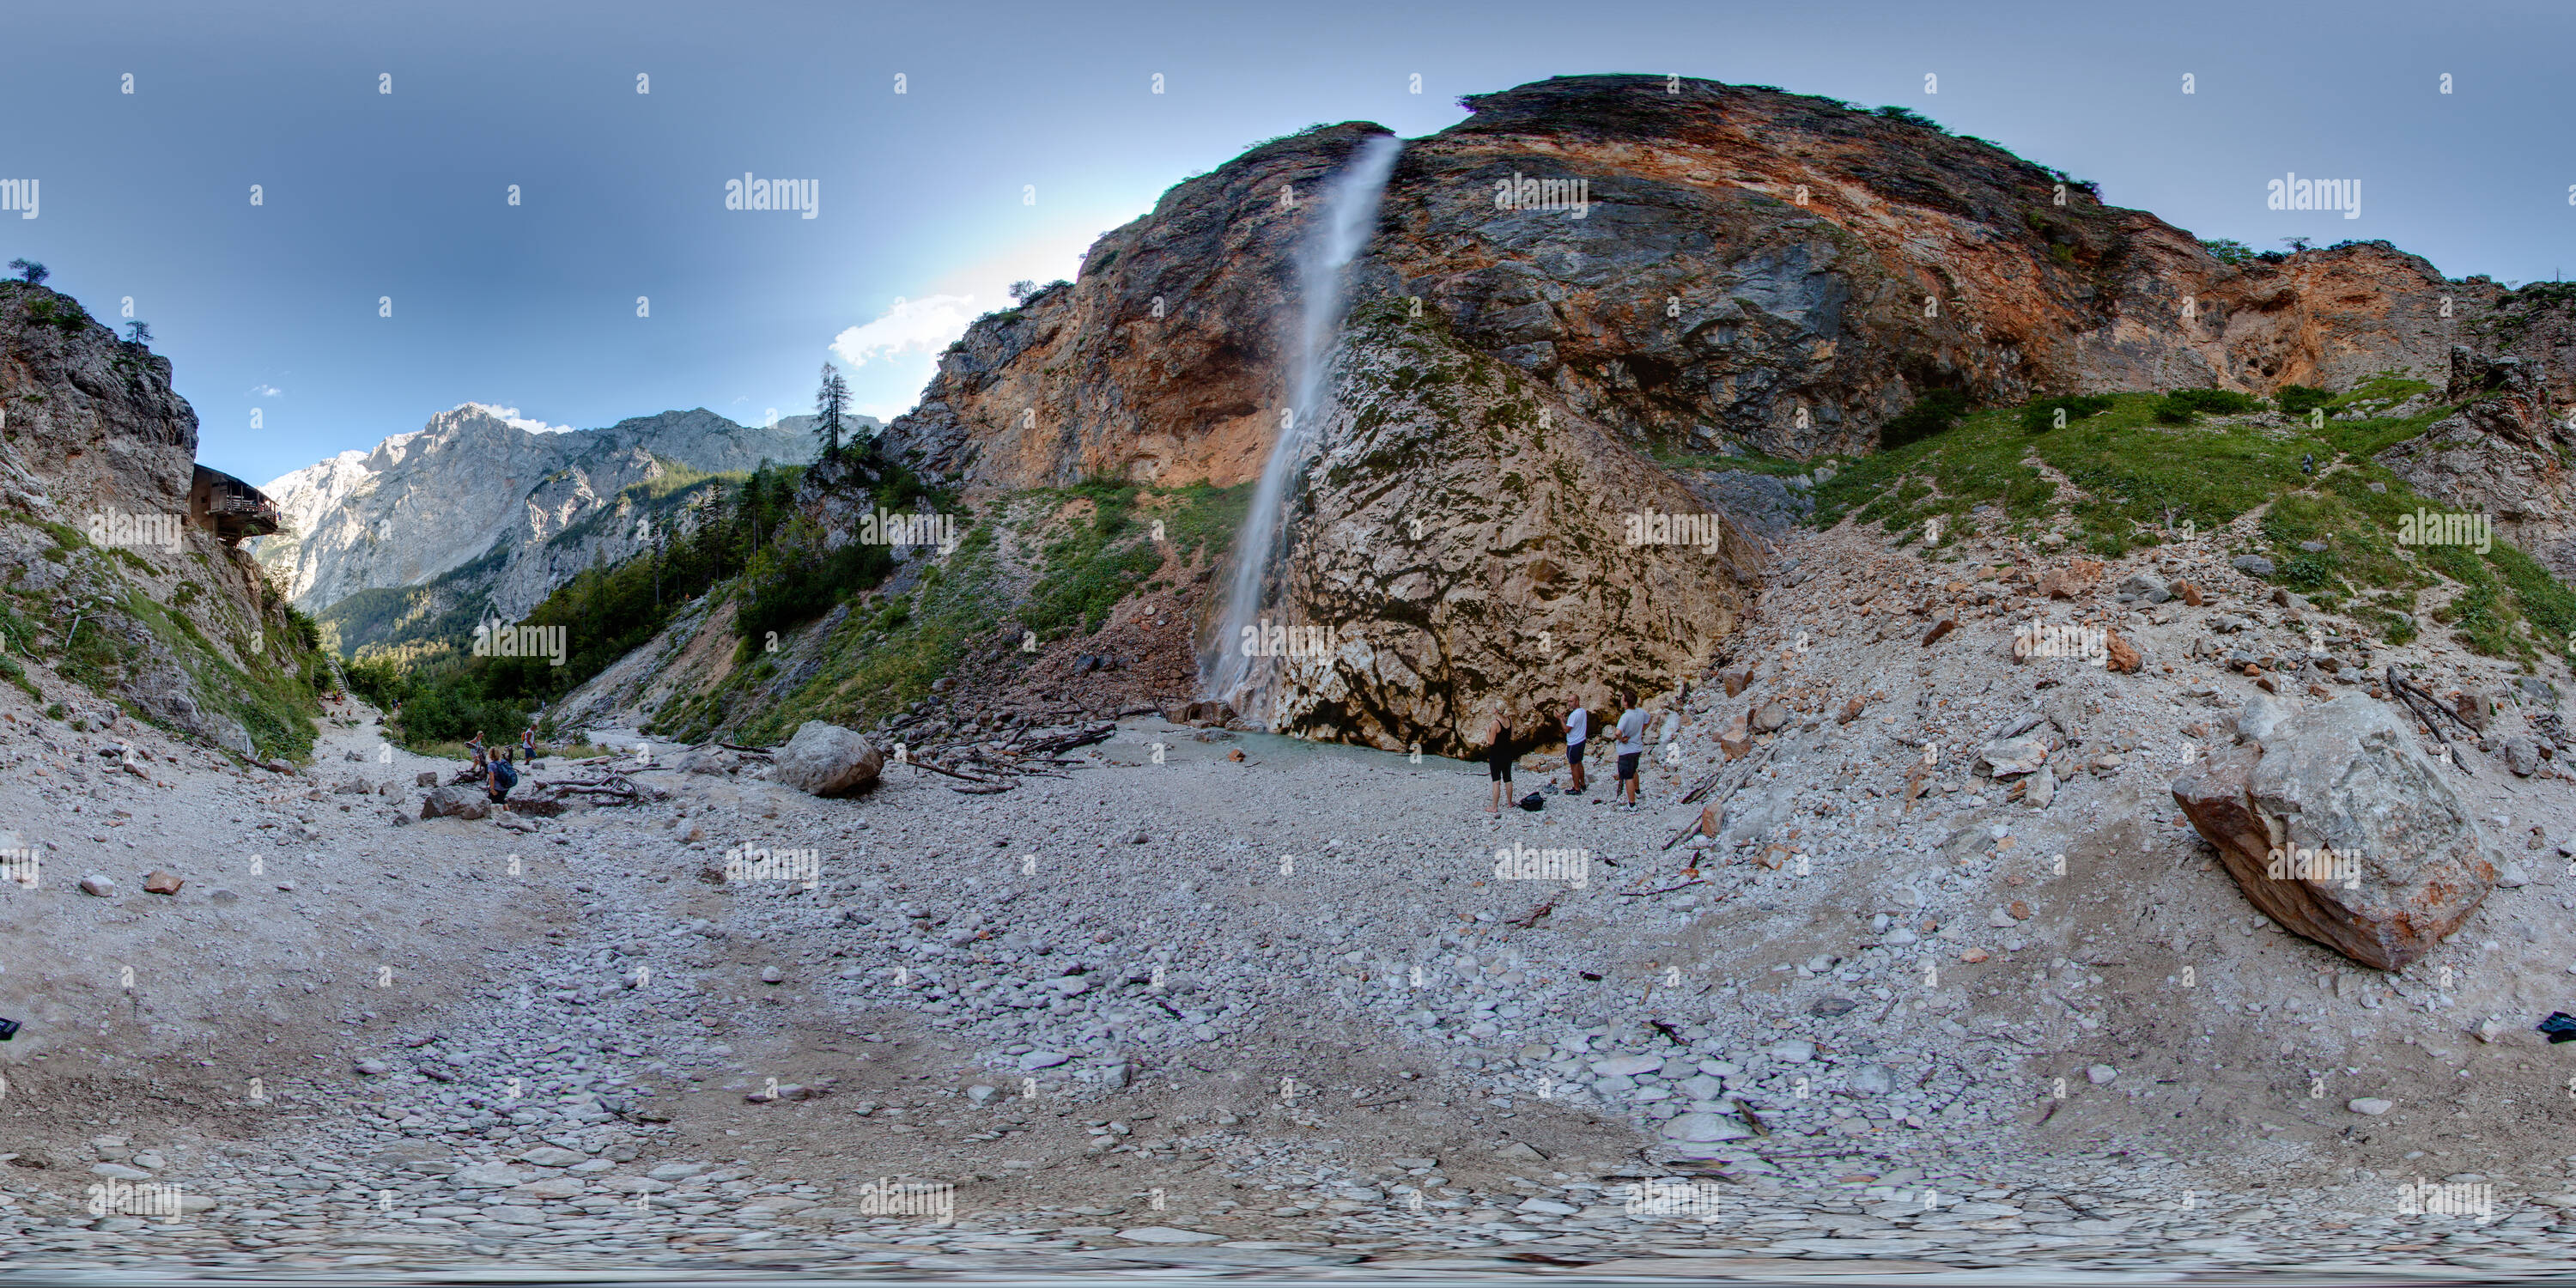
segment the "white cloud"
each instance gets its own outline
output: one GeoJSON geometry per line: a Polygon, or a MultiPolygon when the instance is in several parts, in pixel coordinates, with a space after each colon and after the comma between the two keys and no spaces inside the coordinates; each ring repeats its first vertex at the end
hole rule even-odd
{"type": "Polygon", "coordinates": [[[566,425],[550,425],[540,420],[521,417],[518,407],[501,407],[488,404],[469,403],[461,405],[473,407],[502,420],[516,428],[532,433],[574,433],[573,427],[566,425]]]}
{"type": "Polygon", "coordinates": [[[891,308],[870,323],[845,329],[830,344],[833,351],[853,367],[864,366],[872,356],[892,357],[910,351],[935,353],[962,336],[972,320],[973,295],[935,294],[916,301],[898,297],[891,308]]]}
{"type": "Polygon", "coordinates": [[[254,386],[247,396],[255,397],[270,398],[281,396],[283,392],[274,386],[263,383],[254,386]]]}
{"type": "Polygon", "coordinates": [[[986,299],[1008,308],[1008,284],[1024,279],[1042,283],[1074,276],[1083,255],[1102,229],[1123,223],[1127,215],[1101,211],[1095,215],[1071,216],[1064,229],[1001,247],[980,260],[962,264],[924,284],[925,294],[909,301],[898,299],[894,307],[871,323],[846,329],[831,345],[832,352],[852,368],[853,405],[863,413],[887,420],[913,409],[933,372],[938,354],[959,337],[983,310],[975,302],[986,299]]]}

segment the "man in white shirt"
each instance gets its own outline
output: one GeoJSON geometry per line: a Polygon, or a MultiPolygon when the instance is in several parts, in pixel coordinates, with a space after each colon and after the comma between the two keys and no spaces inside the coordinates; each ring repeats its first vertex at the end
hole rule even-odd
{"type": "Polygon", "coordinates": [[[1622,710],[1617,722],[1616,768],[1619,787],[1624,791],[1624,804],[1630,809],[1636,808],[1638,787],[1638,766],[1645,749],[1644,741],[1647,713],[1635,705],[1632,692],[1623,691],[1618,695],[1622,710]]]}
{"type": "Polygon", "coordinates": [[[1566,738],[1566,755],[1571,774],[1571,793],[1582,794],[1587,790],[1584,761],[1589,733],[1589,715],[1578,694],[1567,699],[1571,709],[1565,718],[1566,738]]]}

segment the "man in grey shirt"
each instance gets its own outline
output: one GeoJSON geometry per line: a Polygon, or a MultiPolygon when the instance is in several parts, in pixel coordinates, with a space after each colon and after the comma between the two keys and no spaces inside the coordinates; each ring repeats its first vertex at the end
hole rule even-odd
{"type": "Polygon", "coordinates": [[[1645,750],[1644,735],[1648,717],[1644,710],[1636,706],[1632,692],[1622,691],[1619,695],[1622,710],[1616,725],[1617,778],[1627,808],[1636,808],[1637,800],[1639,763],[1645,750]]]}

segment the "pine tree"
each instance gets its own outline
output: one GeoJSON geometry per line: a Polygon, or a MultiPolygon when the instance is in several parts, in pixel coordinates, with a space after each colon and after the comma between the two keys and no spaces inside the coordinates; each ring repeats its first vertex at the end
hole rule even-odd
{"type": "Polygon", "coordinates": [[[817,418],[816,433],[823,443],[822,457],[827,462],[837,461],[840,452],[845,410],[848,404],[849,390],[845,380],[833,365],[827,362],[822,366],[822,381],[817,400],[817,418]]]}

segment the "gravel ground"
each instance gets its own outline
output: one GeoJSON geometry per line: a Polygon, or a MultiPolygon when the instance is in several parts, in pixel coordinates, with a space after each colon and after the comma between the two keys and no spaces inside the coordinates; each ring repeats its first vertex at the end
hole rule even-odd
{"type": "MultiPolygon", "coordinates": [[[[1062,776],[975,798],[908,768],[857,801],[816,801],[737,771],[638,770],[662,800],[535,821],[413,821],[423,761],[381,749],[367,711],[334,728],[308,774],[232,769],[136,727],[79,735],[0,690],[8,826],[45,855],[37,889],[0,888],[0,1007],[28,1028],[0,1051],[0,1228],[8,1267],[879,1267],[886,1273],[1194,1267],[1246,1274],[1316,1266],[1774,1274],[1907,1268],[2541,1270],[2576,1236],[2565,1164],[2532,1125],[2569,1114],[2568,1075],[2529,1026],[2555,1006],[2575,950],[2556,913],[2566,786],[2481,765],[2462,790],[2540,848],[2448,946],[2396,979],[2261,927],[2164,794],[2173,771],[2252,688],[2190,655],[2216,614],[2267,615],[2215,557],[2181,566],[2216,592],[2204,609],[2112,602],[2055,603],[1838,535],[1796,534],[1737,656],[1751,687],[1660,698],[1683,721],[1653,756],[1642,810],[1549,791],[1541,757],[1522,774],[1547,808],[1487,817],[1484,776],[1468,766],[1136,720],[1062,776]],[[1985,737],[2033,712],[2062,733],[2069,780],[2039,809],[1970,771],[1985,737]],[[2147,655],[2138,675],[2007,656],[2012,622],[2092,613],[2147,655]],[[1701,808],[1673,799],[1714,769],[1728,716],[1780,704],[1716,836],[1664,846],[1701,808]],[[177,1218],[92,1214],[90,1185],[177,1186],[177,1218]],[[2420,1178],[2493,1200],[2484,1216],[2404,1216],[2400,1186],[2420,1178]],[[176,897],[141,892],[155,867],[187,879],[176,897]],[[348,779],[402,784],[398,796],[330,790],[348,779]],[[1917,642],[1937,613],[1962,624],[1930,649],[1917,642]]],[[[2506,680],[2428,644],[2368,659],[2421,664],[2436,689],[2506,680]]],[[[2255,647],[2278,619],[2222,638],[2255,647]]]]}

